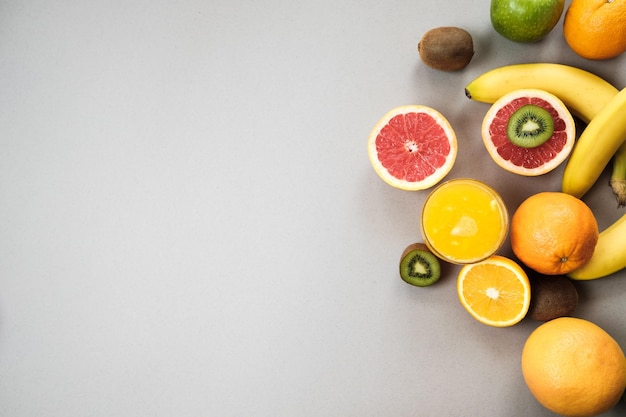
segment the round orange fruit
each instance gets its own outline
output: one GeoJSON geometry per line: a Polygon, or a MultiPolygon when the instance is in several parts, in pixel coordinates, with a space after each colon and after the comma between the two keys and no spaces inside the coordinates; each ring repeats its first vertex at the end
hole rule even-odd
{"type": "Polygon", "coordinates": [[[599,235],[598,225],[592,210],[581,200],[568,194],[560,192],[542,192],[533,195],[523,201],[512,216],[510,230],[510,239],[512,250],[522,263],[534,270],[545,275],[558,275],[565,274],[587,263],[593,254],[599,235]]]}
{"type": "Polygon", "coordinates": [[[595,416],[611,409],[620,400],[626,385],[626,359],[622,350],[617,341],[604,330],[595,324],[583,319],[568,317],[561,317],[544,323],[532,332],[524,345],[521,358],[522,373],[527,386],[537,401],[550,410],[563,416],[572,417],[586,417],[595,416]]]}
{"type": "Polygon", "coordinates": [[[586,59],[601,60],[613,58],[626,51],[626,0],[573,0],[566,12],[563,23],[563,32],[565,40],[574,52],[586,59]]]}

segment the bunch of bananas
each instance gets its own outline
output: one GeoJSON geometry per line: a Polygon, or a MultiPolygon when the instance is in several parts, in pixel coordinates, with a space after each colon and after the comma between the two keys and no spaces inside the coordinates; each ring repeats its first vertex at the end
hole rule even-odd
{"type": "MultiPolygon", "coordinates": [[[[580,136],[565,166],[562,181],[562,191],[580,198],[592,187],[613,157],[613,169],[611,177],[611,184],[620,206],[626,205],[626,88],[619,90],[601,77],[584,70],[567,65],[547,63],[532,63],[505,66],[494,69],[481,75],[466,86],[465,92],[468,98],[485,103],[493,103],[506,94],[515,90],[529,88],[542,89],[560,98],[573,114],[587,124],[580,136]]],[[[601,232],[594,254],[590,262],[569,274],[570,278],[578,280],[589,280],[607,276],[626,267],[626,213],[612,225],[601,232]]]]}

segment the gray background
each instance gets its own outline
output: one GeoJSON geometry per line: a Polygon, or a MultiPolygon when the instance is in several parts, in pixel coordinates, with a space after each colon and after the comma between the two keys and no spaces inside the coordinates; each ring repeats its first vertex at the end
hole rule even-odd
{"type": "MultiPolygon", "coordinates": [[[[403,247],[421,238],[418,221],[425,192],[410,193],[390,188],[376,176],[366,156],[367,135],[379,117],[395,106],[417,102],[440,110],[457,130],[460,153],[449,178],[468,176],[484,180],[501,192],[510,210],[535,191],[559,190],[562,168],[540,178],[523,178],[504,172],[491,161],[480,140],[480,124],[488,106],[465,99],[463,86],[484,71],[505,64],[542,61],[566,63],[596,72],[620,88],[626,86],[626,56],[598,63],[578,58],[564,43],[560,24],[545,40],[533,45],[515,44],[497,35],[490,25],[488,1],[266,1],[216,0],[46,1],[0,0],[0,415],[13,417],[156,416],[397,416],[552,416],[531,397],[521,377],[519,358],[524,341],[538,323],[528,319],[509,329],[490,328],[473,320],[458,303],[455,287],[456,267],[447,266],[438,285],[420,290],[400,281],[396,267],[403,247]],[[462,26],[473,35],[476,53],[471,65],[459,73],[442,73],[423,66],[415,48],[425,30],[444,25],[462,26]]],[[[626,347],[624,316],[626,271],[609,278],[577,285],[582,300],[575,315],[597,322],[626,347]]],[[[604,228],[621,215],[609,191],[607,171],[586,198],[604,228]]],[[[624,402],[605,416],[624,415],[624,402]]],[[[508,243],[500,253],[510,256],[508,243]]]]}

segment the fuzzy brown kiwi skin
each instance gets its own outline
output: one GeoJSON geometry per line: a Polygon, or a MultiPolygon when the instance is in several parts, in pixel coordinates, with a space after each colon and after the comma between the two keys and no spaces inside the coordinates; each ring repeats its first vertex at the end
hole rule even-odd
{"type": "Polygon", "coordinates": [[[430,252],[429,248],[424,244],[422,243],[414,243],[410,245],[406,247],[406,248],[402,253],[400,258],[400,262],[409,252],[416,250],[422,250],[430,252]]]}
{"type": "Polygon", "coordinates": [[[470,62],[474,54],[474,47],[471,35],[466,30],[456,27],[439,27],[427,31],[422,37],[418,44],[418,52],[423,62],[428,66],[432,68],[444,71],[456,71],[465,68],[470,62]]]}
{"type": "Polygon", "coordinates": [[[545,322],[560,317],[572,315],[576,309],[579,299],[578,291],[570,279],[562,275],[548,276],[532,271],[528,271],[528,275],[531,283],[531,301],[528,316],[535,320],[545,322]]]}

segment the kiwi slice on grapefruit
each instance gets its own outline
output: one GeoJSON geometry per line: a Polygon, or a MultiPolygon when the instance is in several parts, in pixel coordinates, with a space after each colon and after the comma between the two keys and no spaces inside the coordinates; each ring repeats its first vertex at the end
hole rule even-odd
{"type": "Polygon", "coordinates": [[[414,243],[405,248],[401,256],[399,268],[401,278],[410,285],[422,287],[430,286],[439,280],[441,273],[441,266],[438,259],[428,248],[424,243],[414,243]]]}
{"type": "Polygon", "coordinates": [[[550,172],[564,162],[573,149],[575,138],[575,122],[570,112],[560,99],[548,92],[536,89],[520,89],[504,95],[491,106],[484,117],[481,130],[483,142],[489,154],[497,164],[508,171],[525,176],[537,176],[550,172]]]}
{"type": "Polygon", "coordinates": [[[395,108],[386,113],[375,125],[368,138],[368,156],[375,171],[387,184],[400,189],[414,191],[428,188],[436,184],[448,174],[454,164],[457,154],[457,140],[456,135],[450,124],[442,114],[436,110],[423,105],[408,105],[395,108]]]}

